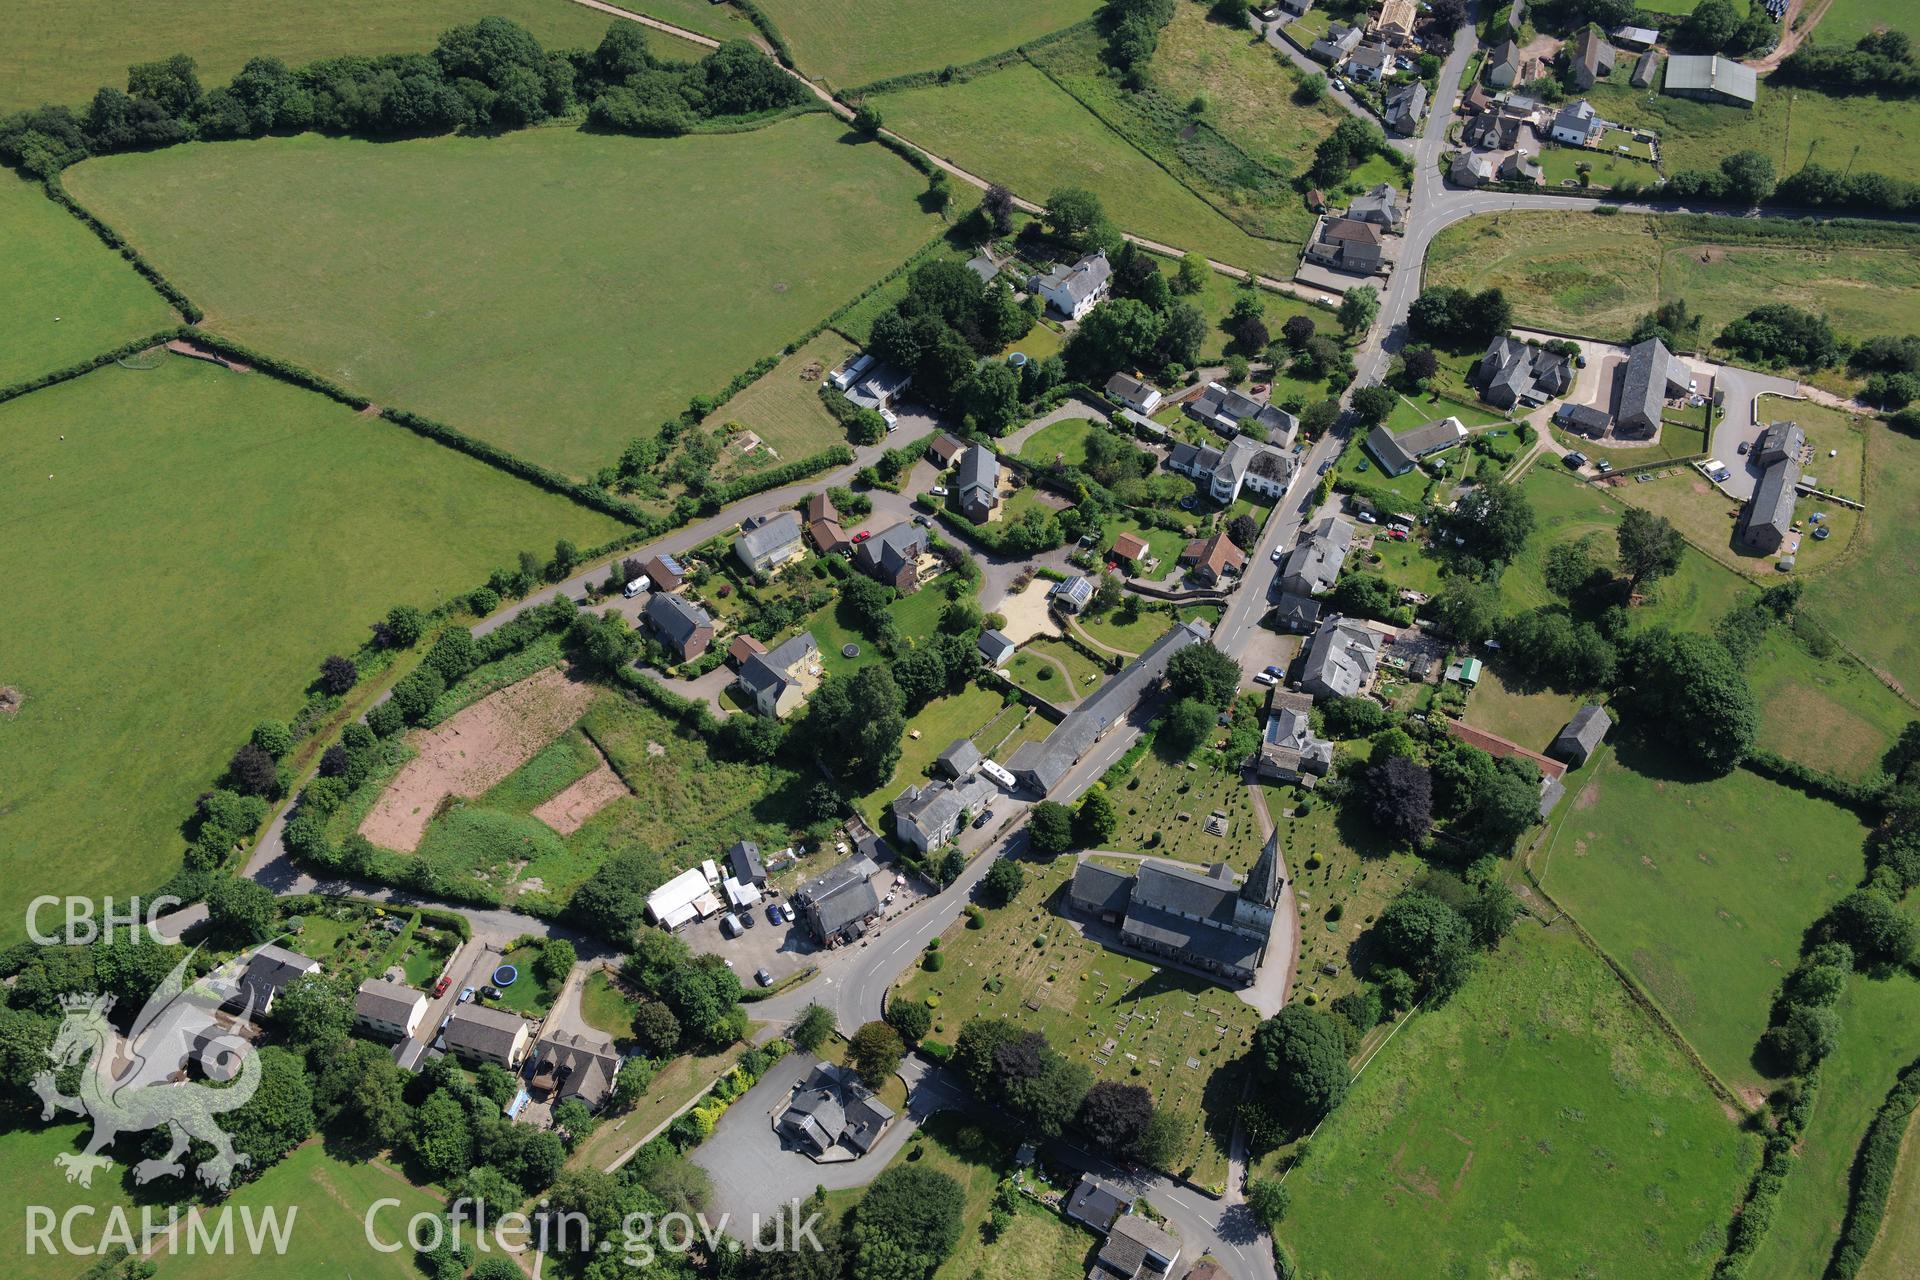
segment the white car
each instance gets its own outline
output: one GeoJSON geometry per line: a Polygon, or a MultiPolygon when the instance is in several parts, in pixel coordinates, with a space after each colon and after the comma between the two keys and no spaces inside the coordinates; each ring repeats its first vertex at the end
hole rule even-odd
{"type": "Polygon", "coordinates": [[[1366,511],[1361,511],[1356,514],[1356,519],[1362,523],[1371,525],[1377,523],[1377,518],[1373,513],[1366,511]]]}
{"type": "Polygon", "coordinates": [[[943,497],[948,496],[948,490],[945,486],[935,485],[929,491],[932,496],[939,497],[943,497]]]}
{"type": "Polygon", "coordinates": [[[1275,678],[1264,671],[1253,676],[1253,681],[1257,684],[1265,686],[1272,686],[1275,682],[1275,678]]]}

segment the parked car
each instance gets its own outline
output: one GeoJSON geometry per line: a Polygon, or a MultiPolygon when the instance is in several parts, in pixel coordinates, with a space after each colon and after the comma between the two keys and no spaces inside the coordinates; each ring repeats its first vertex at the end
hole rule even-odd
{"type": "Polygon", "coordinates": [[[1409,535],[1407,531],[1401,528],[1395,527],[1386,531],[1391,540],[1401,542],[1408,541],[1409,535]]]}
{"type": "Polygon", "coordinates": [[[739,913],[739,917],[745,929],[751,929],[757,927],[757,921],[753,913],[748,910],[743,910],[739,913]]]}
{"type": "Polygon", "coordinates": [[[1276,665],[1269,665],[1264,668],[1263,673],[1277,678],[1284,674],[1283,669],[1276,665]]]}
{"type": "Polygon", "coordinates": [[[1585,454],[1576,450],[1565,455],[1562,460],[1567,467],[1577,469],[1586,465],[1588,460],[1585,454]]]}
{"type": "Polygon", "coordinates": [[[769,922],[777,925],[782,922],[782,910],[780,904],[769,904],[766,909],[766,916],[769,922]]]}
{"type": "Polygon", "coordinates": [[[1737,453],[1741,455],[1746,455],[1749,451],[1751,442],[1743,441],[1737,445],[1737,453]]]}
{"type": "Polygon", "coordinates": [[[914,523],[923,527],[932,528],[932,518],[924,514],[916,514],[913,518],[914,523]]]}
{"type": "Polygon", "coordinates": [[[737,938],[743,933],[744,929],[738,916],[730,913],[720,917],[720,928],[724,936],[731,938],[737,938]]]}
{"type": "Polygon", "coordinates": [[[451,983],[450,975],[442,975],[438,980],[432,990],[432,997],[437,998],[445,994],[451,983]]]}
{"type": "Polygon", "coordinates": [[[1333,460],[1329,460],[1322,463],[1318,468],[1316,474],[1321,475],[1325,475],[1332,469],[1335,464],[1333,460]]]}
{"type": "Polygon", "coordinates": [[[1378,523],[1377,517],[1372,513],[1368,511],[1361,511],[1356,514],[1356,519],[1362,523],[1372,525],[1378,523]]]}
{"type": "Polygon", "coordinates": [[[948,496],[948,490],[945,486],[939,485],[934,485],[929,491],[932,496],[939,497],[944,497],[948,496]]]}
{"type": "Polygon", "coordinates": [[[466,1003],[472,1001],[476,993],[475,987],[468,986],[463,988],[458,998],[458,1003],[466,1003]]]}
{"type": "Polygon", "coordinates": [[[754,977],[757,984],[762,987],[772,986],[774,979],[768,968],[762,967],[756,970],[754,977]]]}
{"type": "Polygon", "coordinates": [[[867,530],[861,530],[852,537],[851,542],[857,544],[865,542],[872,536],[871,531],[867,530]]]}
{"type": "Polygon", "coordinates": [[[974,829],[980,829],[989,823],[992,819],[994,815],[993,810],[987,809],[975,818],[971,824],[974,829]]]}
{"type": "Polygon", "coordinates": [[[1275,682],[1275,677],[1263,671],[1257,674],[1253,677],[1253,681],[1257,684],[1264,686],[1272,686],[1275,682]]]}
{"type": "Polygon", "coordinates": [[[1270,560],[1276,564],[1282,562],[1285,557],[1285,553],[1283,549],[1275,549],[1270,555],[1270,560]]]}
{"type": "Polygon", "coordinates": [[[1602,459],[1596,465],[1596,469],[1603,475],[1610,474],[1614,468],[1612,463],[1608,460],[1602,459]]]}
{"type": "Polygon", "coordinates": [[[480,995],[485,998],[491,1000],[503,999],[503,992],[495,986],[489,984],[480,987],[480,995]]]}

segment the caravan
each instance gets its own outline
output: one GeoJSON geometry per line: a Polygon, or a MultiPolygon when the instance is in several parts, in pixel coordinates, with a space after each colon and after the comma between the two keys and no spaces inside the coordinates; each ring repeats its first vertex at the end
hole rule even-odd
{"type": "Polygon", "coordinates": [[[625,598],[631,599],[648,590],[651,584],[649,578],[643,575],[627,583],[623,593],[625,598]]]}

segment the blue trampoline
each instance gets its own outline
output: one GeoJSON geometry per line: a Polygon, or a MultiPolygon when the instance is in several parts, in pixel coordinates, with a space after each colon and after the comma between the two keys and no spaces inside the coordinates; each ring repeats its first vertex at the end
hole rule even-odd
{"type": "Polygon", "coordinates": [[[518,973],[516,965],[504,964],[496,968],[493,974],[493,985],[502,988],[510,986],[517,980],[518,973]]]}

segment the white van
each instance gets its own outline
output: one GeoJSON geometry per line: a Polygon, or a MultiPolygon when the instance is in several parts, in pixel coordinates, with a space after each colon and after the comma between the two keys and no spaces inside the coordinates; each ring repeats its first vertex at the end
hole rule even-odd
{"type": "Polygon", "coordinates": [[[631,599],[648,590],[650,586],[650,579],[644,575],[627,583],[623,593],[625,598],[631,599]]]}

